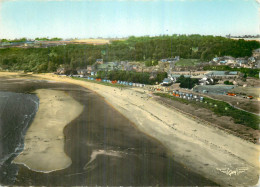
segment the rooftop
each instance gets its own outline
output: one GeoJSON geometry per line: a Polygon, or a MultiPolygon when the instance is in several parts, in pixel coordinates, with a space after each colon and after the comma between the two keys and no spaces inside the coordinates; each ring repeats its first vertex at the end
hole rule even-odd
{"type": "Polygon", "coordinates": [[[235,71],[230,71],[232,72],[226,71],[211,71],[207,73],[205,73],[205,75],[212,76],[223,76],[232,75],[236,75],[239,74],[235,71]]]}

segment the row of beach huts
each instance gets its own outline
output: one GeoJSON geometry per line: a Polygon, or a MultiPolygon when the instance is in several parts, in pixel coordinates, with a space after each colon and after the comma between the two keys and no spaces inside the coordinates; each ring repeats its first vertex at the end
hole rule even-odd
{"type": "Polygon", "coordinates": [[[175,92],[175,89],[172,93],[173,96],[178,97],[183,99],[192,100],[199,102],[203,102],[204,98],[204,97],[196,95],[194,95],[190,93],[181,92],[177,90],[175,92]]]}
{"type": "MultiPolygon", "coordinates": [[[[169,92],[169,87],[168,89],[166,88],[163,89],[163,88],[150,87],[144,84],[138,83],[134,83],[125,81],[115,80],[101,79],[90,77],[85,77],[77,75],[76,76],[74,75],[73,77],[85,78],[89,80],[95,81],[108,83],[115,84],[119,84],[127,86],[140,87],[144,88],[145,87],[149,88],[150,90],[157,91],[169,92]]],[[[183,99],[192,100],[199,102],[202,102],[204,99],[204,97],[203,97],[189,93],[182,92],[177,90],[173,90],[172,93],[173,96],[178,97],[183,99]]]]}
{"type": "Polygon", "coordinates": [[[139,83],[134,83],[125,81],[115,80],[111,80],[113,81],[106,79],[99,79],[91,77],[87,77],[88,80],[94,80],[100,82],[104,82],[114,84],[119,84],[127,86],[140,87],[144,87],[147,85],[139,83]]]}
{"type": "Polygon", "coordinates": [[[204,101],[204,97],[196,95],[189,93],[182,92],[178,90],[173,90],[172,92],[168,89],[164,87],[162,88],[150,86],[152,87],[150,87],[147,85],[139,83],[134,83],[125,81],[115,80],[101,79],[90,77],[85,77],[77,75],[76,76],[74,75],[73,77],[85,78],[89,80],[100,82],[102,82],[114,84],[119,84],[127,86],[140,87],[144,88],[145,87],[146,87],[151,90],[156,91],[170,92],[169,91],[172,93],[173,96],[188,100],[193,100],[198,102],[202,102],[204,101]]]}

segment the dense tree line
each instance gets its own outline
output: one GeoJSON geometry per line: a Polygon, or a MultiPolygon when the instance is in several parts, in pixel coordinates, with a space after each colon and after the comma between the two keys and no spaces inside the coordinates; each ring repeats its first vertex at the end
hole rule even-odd
{"type": "Polygon", "coordinates": [[[8,42],[6,43],[10,42],[8,43],[15,42],[13,43],[21,42],[25,42],[28,40],[25,38],[21,38],[19,39],[10,40],[6,39],[1,39],[0,42],[8,42]]]}
{"type": "Polygon", "coordinates": [[[106,79],[113,80],[117,80],[131,82],[135,83],[150,84],[161,83],[165,77],[166,79],[167,77],[167,73],[165,72],[158,73],[156,77],[154,78],[150,78],[150,73],[144,72],[123,71],[122,71],[99,71],[96,78],[106,79]]]}
{"type": "Polygon", "coordinates": [[[194,87],[194,86],[199,84],[199,80],[198,79],[194,79],[189,77],[185,78],[187,77],[184,77],[184,75],[182,75],[178,78],[177,83],[180,83],[180,87],[182,88],[186,88],[190,89],[194,87]]]}
{"type": "Polygon", "coordinates": [[[123,60],[134,61],[145,61],[147,66],[156,65],[159,59],[179,56],[182,58],[189,58],[205,60],[210,60],[216,56],[222,56],[229,55],[235,57],[251,56],[253,49],[260,48],[260,44],[256,41],[234,40],[222,37],[191,35],[174,35],[170,36],[144,37],[131,37],[126,40],[118,41],[112,41],[112,44],[100,45],[71,44],[64,46],[58,46],[46,48],[14,48],[0,49],[0,67],[4,69],[33,71],[40,72],[48,72],[55,71],[62,63],[71,68],[75,68],[79,67],[83,68],[94,63],[96,59],[102,58],[105,61],[119,61],[123,60]]]}
{"type": "Polygon", "coordinates": [[[63,38],[58,38],[56,37],[52,38],[48,39],[50,38],[46,38],[42,37],[44,38],[35,38],[35,40],[40,41],[61,41],[62,39],[63,38]]]}
{"type": "MultiPolygon", "coordinates": [[[[6,39],[0,39],[0,42],[14,43],[25,42],[29,40],[26,38],[21,38],[19,39],[10,40],[6,39]]],[[[35,38],[35,40],[40,41],[60,41],[63,39],[61,38],[56,38],[58,37],[50,38],[42,37],[44,38],[35,38]]]]}

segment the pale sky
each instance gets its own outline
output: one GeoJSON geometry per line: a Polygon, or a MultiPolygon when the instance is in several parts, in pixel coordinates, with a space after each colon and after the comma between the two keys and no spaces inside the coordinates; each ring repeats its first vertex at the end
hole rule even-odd
{"type": "Polygon", "coordinates": [[[42,37],[58,37],[65,38],[116,37],[139,36],[148,35],[152,36],[156,35],[189,34],[216,35],[220,35],[224,36],[230,33],[232,35],[259,34],[260,23],[259,12],[259,5],[258,0],[74,0],[0,0],[0,38],[6,38],[11,39],[25,37],[29,38],[42,37]]]}

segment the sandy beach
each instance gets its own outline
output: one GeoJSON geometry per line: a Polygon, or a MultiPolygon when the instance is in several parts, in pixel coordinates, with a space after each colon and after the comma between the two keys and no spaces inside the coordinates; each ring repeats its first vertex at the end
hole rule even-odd
{"type": "MultiPolygon", "coordinates": [[[[34,77],[29,74],[19,74],[10,76],[2,76],[0,79],[0,89],[2,92],[23,93],[31,95],[39,90],[47,90],[65,93],[81,104],[84,108],[80,115],[66,125],[63,130],[64,140],[64,148],[62,150],[71,161],[70,165],[63,169],[50,172],[41,172],[32,170],[22,164],[6,163],[4,169],[0,164],[0,184],[5,185],[30,186],[126,186],[214,186],[216,183],[195,172],[191,171],[187,166],[175,161],[163,144],[154,138],[140,131],[134,123],[130,121],[107,102],[102,97],[91,90],[74,84],[34,77]],[[1,173],[1,168],[5,170],[1,173]]],[[[60,144],[56,143],[55,139],[46,143],[41,139],[33,138],[30,140],[22,138],[20,144],[30,145],[32,141],[41,147],[46,144],[51,148],[56,147],[61,148],[60,144]]],[[[51,159],[57,159],[57,156],[48,151],[51,156],[45,155],[51,159]]],[[[37,134],[45,129],[45,125],[41,125],[36,133],[37,134]]],[[[2,126],[7,127],[10,121],[6,120],[2,126]]],[[[44,96],[52,100],[56,100],[46,93],[44,96]]],[[[9,113],[5,104],[4,109],[5,113],[9,113]]],[[[48,122],[46,116],[42,123],[48,122]]],[[[31,132],[26,131],[22,134],[30,134],[31,132]]],[[[33,154],[37,148],[30,150],[33,154]]],[[[59,128],[59,126],[53,126],[52,129],[59,128]]],[[[15,106],[10,105],[10,110],[15,106]]],[[[43,99],[39,99],[41,105],[43,99]]],[[[39,168],[39,162],[35,165],[39,168]]],[[[3,145],[8,146],[11,142],[3,145]]],[[[21,113],[18,109],[17,113],[21,113]]],[[[33,126],[32,122],[29,126],[33,126]]]]}
{"type": "MultiPolygon", "coordinates": [[[[92,90],[103,97],[106,101],[127,118],[134,123],[137,128],[146,134],[158,140],[167,148],[173,159],[189,168],[193,171],[200,174],[209,179],[221,185],[231,185],[236,186],[240,185],[247,186],[252,186],[257,184],[259,179],[259,145],[248,142],[215,127],[211,126],[189,116],[158,103],[153,97],[150,97],[150,93],[146,90],[138,88],[124,88],[122,89],[73,79],[66,77],[61,77],[51,74],[36,74],[31,76],[37,79],[41,79],[64,82],[78,85],[92,90]]],[[[8,72],[1,75],[7,76],[8,72]]]]}
{"type": "Polygon", "coordinates": [[[162,142],[174,156],[174,159],[184,164],[193,170],[222,185],[257,185],[259,178],[259,157],[260,149],[259,145],[248,142],[215,127],[212,127],[199,121],[193,119],[179,112],[168,108],[149,98],[148,92],[138,88],[125,89],[121,89],[83,81],[76,80],[66,77],[60,77],[51,74],[37,75],[34,76],[59,81],[63,81],[79,85],[90,89],[101,95],[109,103],[134,123],[140,130],[162,142]],[[236,171],[232,174],[228,171],[236,171]]]}
{"type": "Polygon", "coordinates": [[[67,167],[71,164],[71,159],[65,154],[64,149],[64,137],[63,130],[65,126],[78,116],[83,111],[83,106],[81,105],[71,97],[64,92],[60,91],[43,89],[38,89],[36,93],[40,100],[39,109],[29,129],[27,130],[25,138],[25,147],[23,152],[19,156],[15,158],[13,162],[17,164],[22,164],[34,171],[49,172],[63,169],[67,167]]]}

